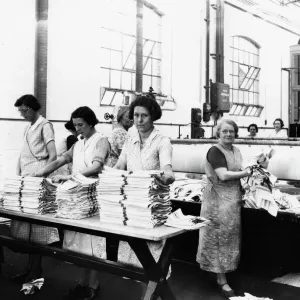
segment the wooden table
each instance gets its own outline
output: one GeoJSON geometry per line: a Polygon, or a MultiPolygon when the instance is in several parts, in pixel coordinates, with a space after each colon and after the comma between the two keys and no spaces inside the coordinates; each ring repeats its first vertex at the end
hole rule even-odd
{"type": "Polygon", "coordinates": [[[147,286],[146,292],[142,299],[152,300],[160,298],[171,300],[176,299],[169,286],[166,277],[171,261],[176,238],[180,235],[186,232],[186,230],[163,226],[152,229],[148,229],[110,224],[100,223],[99,216],[79,220],[56,218],[52,215],[38,215],[18,212],[2,209],[0,209],[0,216],[16,220],[25,221],[33,224],[37,224],[55,227],[62,230],[69,230],[120,240],[127,241],[135,253],[142,265],[143,269],[133,267],[110,260],[104,260],[79,253],[66,250],[56,247],[40,245],[15,239],[11,237],[0,235],[0,251],[3,245],[10,247],[21,246],[23,251],[34,252],[73,263],[96,270],[109,272],[118,275],[146,282],[147,286]],[[160,241],[167,240],[158,262],[155,261],[147,245],[146,241],[160,241]]]}

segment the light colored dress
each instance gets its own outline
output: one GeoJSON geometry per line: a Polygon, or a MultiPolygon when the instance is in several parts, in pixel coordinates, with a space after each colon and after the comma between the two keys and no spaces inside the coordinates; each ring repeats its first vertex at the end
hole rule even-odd
{"type": "MultiPolygon", "coordinates": [[[[101,147],[102,151],[107,152],[107,156],[104,162],[105,164],[110,150],[109,144],[106,137],[104,137],[101,133],[97,132],[87,140],[80,140],[74,144],[72,148],[63,155],[69,163],[73,161],[73,173],[76,173],[92,165],[93,161],[98,161],[103,162],[99,152],[99,143],[101,143],[101,147]]],[[[106,247],[105,238],[95,236],[87,234],[71,231],[66,230],[64,233],[64,237],[63,248],[76,252],[79,252],[87,255],[99,257],[105,259],[106,257],[106,251],[104,251],[105,247],[106,247]]]]}
{"type": "MultiPolygon", "coordinates": [[[[211,165],[207,160],[206,165],[206,173],[208,182],[204,192],[201,210],[201,216],[211,220],[210,224],[200,230],[199,239],[199,245],[197,255],[197,260],[200,264],[201,269],[216,273],[225,273],[237,269],[238,264],[240,257],[241,233],[241,212],[242,196],[240,179],[225,181],[220,181],[211,165]]],[[[227,169],[230,171],[239,171],[242,165],[242,157],[238,148],[233,147],[233,151],[228,150],[217,144],[216,146],[224,155],[227,162],[227,169]]]]}
{"type": "MultiPolygon", "coordinates": [[[[172,148],[169,138],[163,136],[155,127],[150,135],[142,146],[139,135],[137,131],[129,135],[125,143],[121,154],[127,163],[127,171],[152,170],[160,170],[167,165],[172,165],[172,148]]],[[[141,264],[134,252],[131,248],[128,243],[120,240],[118,254],[118,261],[127,264],[134,266],[141,267],[141,264]]],[[[160,242],[147,242],[149,249],[157,262],[164,247],[165,241],[160,242]]]]}
{"type": "MultiPolygon", "coordinates": [[[[30,125],[26,128],[24,136],[23,146],[21,150],[20,157],[21,175],[24,176],[34,173],[43,168],[47,163],[49,155],[46,146],[49,142],[54,141],[54,130],[52,124],[47,120],[41,116],[40,116],[36,122],[32,125],[30,125]]],[[[11,221],[10,234],[16,238],[41,244],[49,244],[58,241],[59,237],[57,229],[51,227],[47,227],[39,225],[31,225],[30,223],[18,221],[11,221]]]]}
{"type": "Polygon", "coordinates": [[[110,167],[114,167],[118,160],[120,152],[123,147],[124,144],[127,137],[127,132],[124,128],[120,127],[113,129],[111,138],[109,140],[111,146],[111,150],[107,164],[110,167]]]}
{"type": "Polygon", "coordinates": [[[277,132],[274,130],[270,133],[269,138],[274,138],[272,139],[281,138],[288,138],[288,136],[286,130],[282,129],[277,132]]]}

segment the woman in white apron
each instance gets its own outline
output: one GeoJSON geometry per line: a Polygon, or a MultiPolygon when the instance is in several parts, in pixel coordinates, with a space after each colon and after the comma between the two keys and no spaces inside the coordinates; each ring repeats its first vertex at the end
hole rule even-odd
{"type": "MultiPolygon", "coordinates": [[[[17,168],[17,175],[28,176],[50,163],[56,159],[56,151],[54,139],[54,131],[51,123],[39,114],[39,110],[41,106],[36,98],[32,95],[24,95],[16,101],[15,105],[26,121],[30,122],[25,131],[23,145],[21,150],[17,168]]],[[[50,244],[59,241],[59,237],[57,229],[40,225],[36,225],[25,222],[17,221],[12,221],[11,224],[10,233],[13,237],[27,241],[29,240],[35,243],[42,244],[50,244]]],[[[31,254],[29,257],[29,268],[28,273],[24,282],[41,277],[41,255],[37,254],[31,254]]]]}
{"type": "MultiPolygon", "coordinates": [[[[108,158],[110,150],[110,146],[107,138],[95,130],[95,125],[99,122],[94,113],[89,107],[84,106],[77,109],[72,113],[71,118],[78,134],[85,138],[75,143],[72,148],[55,161],[48,165],[44,169],[37,173],[38,176],[43,176],[49,174],[55,170],[68,163],[73,163],[72,174],[80,173],[85,176],[97,178],[108,158]]],[[[105,239],[103,238],[81,233],[70,231],[65,231],[64,238],[63,248],[73,251],[93,256],[104,258],[105,254],[101,249],[105,249],[105,239]]],[[[99,276],[97,271],[84,268],[78,279],[79,283],[64,299],[73,299],[75,295],[77,299],[94,299],[99,291],[99,276]]],[[[61,182],[70,179],[72,175],[56,175],[51,179],[55,182],[61,182]]]]}

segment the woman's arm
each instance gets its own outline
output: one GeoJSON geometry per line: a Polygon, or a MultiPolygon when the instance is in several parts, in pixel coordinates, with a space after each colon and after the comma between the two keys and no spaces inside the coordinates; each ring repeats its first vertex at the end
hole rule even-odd
{"type": "Polygon", "coordinates": [[[17,162],[16,175],[19,176],[21,175],[21,169],[20,158],[21,160],[20,154],[17,162]]]}
{"type": "Polygon", "coordinates": [[[48,142],[46,146],[48,154],[49,154],[49,159],[48,157],[47,165],[52,162],[56,160],[57,156],[55,144],[56,143],[52,140],[53,141],[48,142]]]}
{"type": "Polygon", "coordinates": [[[226,181],[230,180],[239,179],[248,176],[252,175],[250,174],[252,173],[250,168],[248,166],[245,170],[239,171],[228,171],[227,168],[219,168],[215,169],[215,171],[218,177],[221,181],[226,181]]]}
{"type": "Polygon", "coordinates": [[[167,185],[172,184],[175,180],[175,178],[171,165],[167,165],[162,168],[163,174],[161,175],[163,176],[156,178],[164,184],[167,185]]]}
{"type": "Polygon", "coordinates": [[[127,169],[127,165],[125,156],[120,156],[115,166],[113,167],[116,169],[122,170],[126,170],[127,169]]]}
{"type": "Polygon", "coordinates": [[[48,176],[48,175],[62,166],[68,163],[70,163],[69,162],[65,156],[63,156],[58,159],[52,162],[51,162],[47,165],[41,170],[35,173],[34,175],[37,177],[44,177],[48,176]]]}

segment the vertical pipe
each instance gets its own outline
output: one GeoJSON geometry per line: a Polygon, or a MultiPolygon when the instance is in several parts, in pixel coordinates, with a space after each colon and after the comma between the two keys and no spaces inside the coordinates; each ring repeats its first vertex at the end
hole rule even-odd
{"type": "Polygon", "coordinates": [[[217,82],[224,83],[224,0],[217,0],[216,19],[216,80],[217,82]]]}
{"type": "Polygon", "coordinates": [[[144,5],[143,0],[137,0],[137,4],[136,9],[137,7],[136,22],[136,80],[135,78],[136,84],[136,91],[141,93],[143,89],[143,7],[144,5]]]}
{"type": "Polygon", "coordinates": [[[210,69],[209,71],[210,65],[210,0],[206,0],[206,71],[205,96],[205,102],[208,103],[210,102],[210,94],[209,83],[210,69]]]}
{"type": "Polygon", "coordinates": [[[36,22],[35,45],[35,62],[34,87],[34,93],[37,98],[41,104],[41,114],[46,117],[46,109],[47,87],[47,62],[48,40],[48,0],[36,0],[36,22]]]}
{"type": "Polygon", "coordinates": [[[216,39],[216,82],[220,82],[220,0],[217,0],[216,3],[216,31],[215,33],[216,37],[215,41],[216,39]]]}

